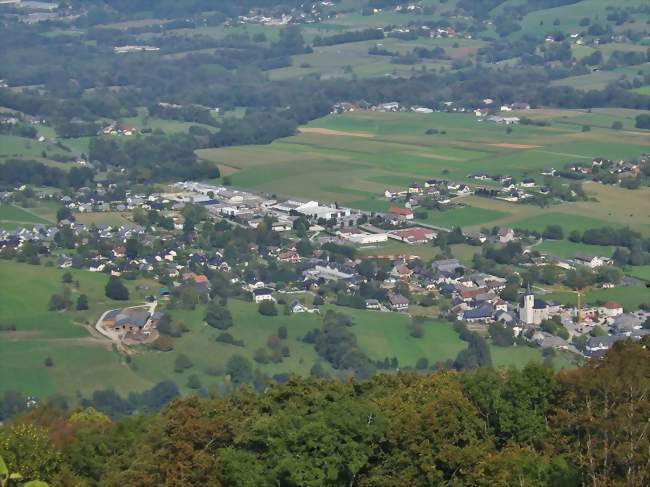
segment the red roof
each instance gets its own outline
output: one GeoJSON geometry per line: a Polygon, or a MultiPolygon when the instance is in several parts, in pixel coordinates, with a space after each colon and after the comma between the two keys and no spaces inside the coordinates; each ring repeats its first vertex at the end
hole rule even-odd
{"type": "Polygon", "coordinates": [[[403,240],[410,242],[419,242],[428,240],[432,238],[435,232],[431,230],[419,227],[415,227],[417,228],[412,228],[400,230],[396,230],[391,233],[397,236],[403,240]]]}
{"type": "Polygon", "coordinates": [[[610,302],[605,303],[604,307],[608,309],[618,309],[623,307],[618,303],[613,301],[608,301],[610,302]]]}
{"type": "Polygon", "coordinates": [[[411,209],[408,208],[392,207],[389,209],[389,213],[392,214],[398,215],[405,216],[411,215],[413,213],[411,209]]]}

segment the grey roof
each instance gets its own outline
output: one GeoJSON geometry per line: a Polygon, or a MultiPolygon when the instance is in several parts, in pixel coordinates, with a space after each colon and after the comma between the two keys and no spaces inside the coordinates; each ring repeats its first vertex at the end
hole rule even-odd
{"type": "Polygon", "coordinates": [[[585,261],[589,261],[593,260],[595,256],[584,252],[576,252],[575,257],[578,260],[585,261]]]}
{"type": "Polygon", "coordinates": [[[268,295],[272,294],[273,290],[267,287],[261,287],[263,288],[258,288],[253,290],[253,295],[255,296],[259,296],[268,295]]]}
{"type": "Polygon", "coordinates": [[[615,318],[614,322],[614,326],[619,330],[630,331],[641,326],[642,324],[641,320],[637,317],[631,314],[621,314],[615,318]]]}

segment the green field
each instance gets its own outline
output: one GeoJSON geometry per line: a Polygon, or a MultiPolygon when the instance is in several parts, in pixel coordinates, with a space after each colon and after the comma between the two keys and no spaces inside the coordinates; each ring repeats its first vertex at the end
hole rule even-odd
{"type": "MultiPolygon", "coordinates": [[[[47,312],[47,304],[51,295],[62,291],[61,277],[65,271],[54,267],[35,266],[6,261],[0,267],[0,323],[17,325],[17,332],[0,332],[0,352],[4,366],[0,368],[0,390],[16,390],[41,397],[58,392],[74,399],[79,394],[86,397],[97,389],[111,387],[124,394],[131,391],[141,391],[168,377],[175,381],[184,392],[191,392],[187,385],[187,375],[196,374],[205,388],[222,383],[225,364],[234,353],[252,358],[255,350],[265,346],[269,336],[276,334],[279,326],[286,326],[289,336],[285,342],[291,353],[282,362],[254,366],[269,375],[282,373],[307,374],[315,362],[320,360],[312,346],[299,340],[308,331],[321,326],[320,315],[299,314],[265,317],[259,314],[255,304],[231,299],[228,306],[233,315],[235,326],[228,330],[236,339],[244,340],[245,347],[238,347],[214,341],[220,331],[205,325],[203,321],[203,306],[191,311],[173,310],[172,316],[186,324],[189,332],[174,340],[174,351],[162,353],[139,347],[128,364],[106,339],[98,336],[92,326],[103,311],[126,305],[141,303],[145,295],[156,289],[158,283],[147,281],[125,281],[130,289],[132,300],[126,303],[111,301],[104,296],[105,274],[71,270],[74,280],[79,282],[79,288],[71,286],[73,302],[79,293],[88,294],[90,305],[89,311],[47,312]],[[195,365],[184,374],[174,373],[174,361],[180,353],[187,354],[195,365]],[[48,356],[54,360],[54,367],[46,367],[43,362],[48,356]]],[[[425,336],[420,339],[410,337],[408,330],[408,316],[403,314],[373,312],[328,306],[353,317],[355,324],[351,329],[357,337],[360,348],[374,360],[397,357],[402,367],[414,366],[418,358],[426,357],[431,364],[453,358],[466,346],[447,321],[430,320],[425,323],[425,336]]],[[[540,358],[540,353],[532,349],[526,354],[506,355],[495,352],[494,365],[521,365],[540,358]]]]}
{"type": "Polygon", "coordinates": [[[566,240],[544,240],[540,245],[536,245],[533,249],[543,253],[562,258],[573,258],[578,251],[600,256],[611,257],[614,251],[613,247],[606,246],[590,245],[580,243],[576,243],[566,240]]]}
{"type": "MultiPolygon", "coordinates": [[[[442,113],[429,114],[358,112],[330,116],[311,122],[299,134],[265,145],[199,150],[199,157],[216,163],[236,186],[278,194],[338,203],[370,211],[385,211],[390,204],[383,196],[385,189],[402,190],[412,182],[421,182],[429,178],[442,178],[462,182],[475,182],[467,177],[472,173],[486,171],[493,174],[509,174],[517,178],[532,176],[542,182],[540,171],[547,167],[561,168],[567,163],[601,157],[617,159],[637,157],[650,146],[650,133],[629,130],[616,131],[606,128],[612,120],[621,119],[630,127],[639,111],[604,109],[590,112],[582,110],[531,110],[521,113],[527,116],[549,120],[552,124],[546,127],[518,126],[509,134],[498,124],[477,121],[473,115],[442,113]],[[581,125],[588,123],[604,126],[588,132],[581,132],[581,125]],[[444,130],[446,134],[424,135],[429,127],[444,130]]],[[[634,191],[585,183],[585,189],[594,201],[554,206],[550,209],[469,196],[461,201],[469,207],[443,212],[430,211],[428,222],[445,227],[458,225],[472,229],[497,225],[517,226],[542,231],[547,224],[560,222],[567,230],[609,225],[630,225],[645,233],[650,233],[650,189],[644,188],[634,191]]]]}
{"type": "MultiPolygon", "coordinates": [[[[0,266],[0,324],[16,324],[17,332],[0,332],[0,353],[3,365],[0,369],[0,387],[4,390],[17,390],[27,394],[43,396],[59,392],[73,398],[78,391],[86,395],[100,387],[114,387],[120,391],[139,390],[152,386],[123,364],[123,359],[112,351],[109,343],[92,335],[89,324],[93,324],[103,311],[125,305],[110,300],[104,296],[104,288],[107,278],[104,274],[70,270],[75,281],[79,280],[79,288],[71,287],[71,298],[74,303],[79,293],[88,294],[90,310],[86,311],[52,312],[47,310],[50,295],[62,292],[61,277],[65,271],[54,267],[34,266],[4,260],[0,266]],[[44,361],[47,356],[54,358],[54,366],[50,368],[44,366],[44,361]]],[[[126,282],[131,292],[132,304],[139,304],[147,291],[136,291],[135,285],[155,286],[153,282],[126,282]]]]}
{"type": "Polygon", "coordinates": [[[625,268],[625,273],[630,276],[635,277],[639,279],[645,280],[650,282],[650,264],[645,266],[630,266],[625,268]]]}
{"type": "Polygon", "coordinates": [[[0,223],[16,226],[24,224],[30,225],[37,224],[51,224],[52,222],[27,209],[26,209],[11,205],[2,204],[0,207],[0,223]]]}
{"type": "MultiPolygon", "coordinates": [[[[625,286],[609,289],[591,289],[586,291],[583,296],[583,302],[590,305],[595,305],[599,302],[606,302],[612,300],[621,304],[626,311],[633,311],[639,309],[639,305],[650,303],[650,290],[644,286],[625,286]]],[[[543,299],[550,300],[556,300],[564,304],[576,304],[576,293],[568,292],[546,294],[543,299]]]]}

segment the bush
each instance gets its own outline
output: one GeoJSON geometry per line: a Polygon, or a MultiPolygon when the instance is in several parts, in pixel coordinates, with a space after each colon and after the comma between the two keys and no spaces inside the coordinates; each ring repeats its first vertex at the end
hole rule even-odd
{"type": "Polygon", "coordinates": [[[560,225],[552,224],[554,225],[548,225],[544,231],[542,235],[543,238],[553,240],[560,240],[564,238],[563,230],[560,225]]]}
{"type": "Polygon", "coordinates": [[[265,316],[277,316],[278,312],[274,302],[269,300],[265,300],[260,303],[258,307],[258,312],[265,316]]]}
{"type": "Polygon", "coordinates": [[[426,357],[422,357],[417,360],[416,365],[416,369],[419,370],[424,370],[428,369],[429,363],[428,359],[426,357]]]}
{"type": "Polygon", "coordinates": [[[242,347],[246,346],[243,340],[238,340],[233,337],[230,333],[225,332],[220,334],[216,337],[216,342],[226,343],[235,346],[242,347]]]}
{"type": "Polygon", "coordinates": [[[204,319],[208,325],[221,330],[225,330],[233,326],[233,321],[231,313],[226,307],[216,303],[212,303],[207,307],[204,319]]]}
{"type": "Polygon", "coordinates": [[[255,350],[254,355],[253,357],[256,362],[262,364],[266,364],[270,362],[270,355],[267,349],[265,348],[259,348],[255,350]]]}
{"type": "Polygon", "coordinates": [[[187,384],[189,388],[194,389],[200,389],[201,387],[201,383],[198,376],[195,374],[191,374],[188,378],[187,384]]]}
{"type": "Polygon", "coordinates": [[[194,365],[188,356],[184,354],[181,354],[176,357],[175,361],[174,370],[177,373],[182,373],[186,369],[190,368],[194,365]]]}
{"type": "Polygon", "coordinates": [[[125,301],[129,299],[129,291],[119,278],[111,276],[105,288],[105,295],[109,298],[114,300],[125,301]]]}
{"type": "Polygon", "coordinates": [[[59,294],[55,294],[51,296],[48,306],[48,311],[61,311],[67,309],[68,303],[64,295],[59,294]]]}
{"type": "Polygon", "coordinates": [[[226,365],[226,372],[230,377],[232,382],[237,385],[251,382],[253,377],[253,370],[250,361],[244,357],[238,354],[231,356],[226,365]]]}
{"type": "Polygon", "coordinates": [[[84,294],[80,294],[77,300],[76,309],[79,310],[88,310],[89,306],[88,305],[88,299],[86,295],[84,294]]]}
{"type": "Polygon", "coordinates": [[[156,350],[166,352],[173,350],[174,346],[172,340],[167,336],[161,335],[154,341],[152,345],[156,350]]]}
{"type": "Polygon", "coordinates": [[[52,367],[54,366],[54,362],[52,358],[48,356],[44,361],[44,365],[47,367],[52,367]]]}
{"type": "Polygon", "coordinates": [[[284,340],[288,338],[288,332],[286,326],[281,326],[278,328],[278,332],[277,335],[280,339],[284,340]]]}
{"type": "Polygon", "coordinates": [[[416,338],[422,338],[424,335],[424,330],[423,321],[421,317],[414,317],[409,325],[409,333],[411,337],[416,338]]]}

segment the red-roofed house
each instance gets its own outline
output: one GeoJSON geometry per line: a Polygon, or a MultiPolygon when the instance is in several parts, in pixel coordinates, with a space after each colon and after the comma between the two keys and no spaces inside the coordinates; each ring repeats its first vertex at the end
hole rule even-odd
{"type": "Polygon", "coordinates": [[[419,227],[413,227],[415,228],[410,228],[392,231],[388,233],[389,238],[402,241],[409,244],[425,243],[435,238],[436,232],[430,229],[419,227]]]}
{"type": "Polygon", "coordinates": [[[395,207],[391,207],[389,210],[389,214],[394,215],[407,220],[412,220],[414,217],[413,212],[411,209],[407,208],[395,207]]]}
{"type": "Polygon", "coordinates": [[[600,313],[608,317],[615,317],[619,315],[623,314],[623,309],[622,305],[614,301],[607,301],[599,310],[600,313]]]}

